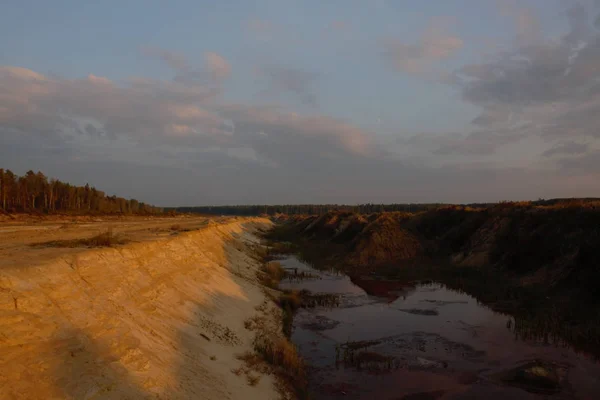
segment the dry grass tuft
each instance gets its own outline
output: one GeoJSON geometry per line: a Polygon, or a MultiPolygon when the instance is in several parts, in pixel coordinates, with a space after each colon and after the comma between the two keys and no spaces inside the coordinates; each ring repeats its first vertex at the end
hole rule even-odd
{"type": "Polygon", "coordinates": [[[257,335],[254,342],[254,349],[261,359],[273,367],[275,372],[284,386],[295,393],[298,399],[302,399],[307,398],[307,381],[304,363],[297,351],[295,346],[288,340],[284,338],[274,338],[271,336],[257,335]]]}
{"type": "Polygon", "coordinates": [[[250,318],[249,318],[244,321],[244,326],[247,330],[251,331],[260,330],[265,330],[266,328],[267,322],[265,317],[261,317],[261,316],[256,315],[250,318]]]}
{"type": "Polygon", "coordinates": [[[254,343],[254,350],[268,363],[285,371],[287,375],[304,378],[305,374],[304,364],[295,347],[290,341],[281,338],[271,339],[264,336],[256,336],[254,343]]]}
{"type": "Polygon", "coordinates": [[[282,268],[281,263],[280,263],[276,261],[271,261],[265,264],[264,271],[272,277],[276,279],[282,279],[285,274],[285,270],[282,268]]]}
{"type": "Polygon", "coordinates": [[[113,233],[112,229],[105,232],[92,237],[88,239],[81,239],[80,242],[83,245],[90,247],[112,247],[110,246],[126,243],[123,239],[116,237],[113,233]]]}
{"type": "Polygon", "coordinates": [[[256,375],[248,374],[247,377],[247,381],[250,386],[255,386],[260,382],[261,378],[261,376],[260,375],[256,375]]]}
{"type": "Polygon", "coordinates": [[[262,262],[263,261],[267,260],[269,255],[269,251],[268,248],[262,245],[256,245],[252,247],[252,250],[251,255],[257,260],[262,262]]]}
{"type": "Polygon", "coordinates": [[[56,247],[65,248],[88,247],[111,247],[129,242],[128,240],[117,236],[113,233],[112,229],[108,229],[107,231],[94,236],[90,238],[83,239],[63,240],[45,242],[32,244],[33,247],[56,247]]]}
{"type": "Polygon", "coordinates": [[[300,292],[296,290],[286,291],[282,293],[277,302],[280,307],[284,309],[289,309],[292,311],[296,311],[302,304],[302,296],[300,292]]]}
{"type": "Polygon", "coordinates": [[[300,292],[296,291],[288,291],[281,294],[279,298],[276,301],[283,311],[282,316],[282,329],[284,334],[288,337],[290,337],[292,332],[293,318],[295,313],[302,304],[302,297],[300,292]]]}
{"type": "Polygon", "coordinates": [[[175,224],[170,227],[170,230],[174,232],[187,232],[192,231],[192,229],[183,227],[179,224],[175,224]]]}
{"type": "Polygon", "coordinates": [[[259,278],[262,284],[270,288],[275,289],[278,285],[281,280],[285,275],[285,271],[282,267],[280,263],[275,261],[271,261],[266,263],[259,274],[259,278]]]}

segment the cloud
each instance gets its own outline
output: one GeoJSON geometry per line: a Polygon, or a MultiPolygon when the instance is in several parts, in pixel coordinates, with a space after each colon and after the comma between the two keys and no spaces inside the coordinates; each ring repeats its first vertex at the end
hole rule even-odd
{"type": "Polygon", "coordinates": [[[268,33],[272,31],[273,29],[273,24],[268,21],[256,18],[253,18],[248,21],[248,29],[249,29],[254,32],[259,33],[268,33]]]}
{"type": "Polygon", "coordinates": [[[344,32],[350,29],[350,24],[347,22],[343,20],[334,20],[329,23],[328,28],[331,31],[344,32]]]}
{"type": "Polygon", "coordinates": [[[534,44],[540,41],[542,37],[540,22],[537,16],[532,9],[524,7],[516,0],[496,0],[496,4],[502,16],[510,17],[513,21],[516,32],[514,42],[517,47],[525,47],[529,45],[534,44]]]}
{"type": "Polygon", "coordinates": [[[588,174],[592,175],[600,173],[600,151],[590,151],[590,152],[574,157],[565,157],[558,160],[558,164],[566,171],[572,173],[581,173],[588,174]]]}
{"type": "Polygon", "coordinates": [[[231,67],[225,58],[218,54],[214,52],[208,52],[204,54],[205,58],[206,67],[209,72],[214,80],[221,80],[229,77],[231,73],[231,67]]]}
{"type": "MultiPolygon", "coordinates": [[[[452,81],[460,91],[465,101],[483,110],[473,121],[474,128],[484,132],[471,140],[478,142],[482,135],[494,138],[495,148],[520,136],[515,136],[516,129],[522,137],[541,137],[550,142],[574,142],[579,140],[600,138],[600,131],[596,128],[600,122],[600,33],[591,29],[588,15],[599,10],[582,8],[577,2],[566,11],[565,16],[569,24],[569,29],[562,37],[552,40],[545,39],[536,33],[530,32],[526,28],[535,17],[528,11],[510,10],[522,24],[518,23],[514,50],[502,52],[487,62],[464,66],[454,73],[452,81]]],[[[558,145],[544,154],[547,156],[579,148],[572,145],[558,145]]],[[[483,147],[489,151],[494,145],[490,147],[483,147]]]]}
{"type": "Polygon", "coordinates": [[[221,108],[221,115],[233,121],[235,125],[236,138],[243,146],[252,148],[261,156],[280,165],[295,165],[300,169],[311,163],[326,164],[333,160],[362,158],[373,156],[377,150],[368,133],[341,120],[325,116],[306,116],[283,110],[277,107],[257,107],[241,105],[229,105],[221,108]]]}
{"type": "Polygon", "coordinates": [[[259,76],[265,77],[267,88],[265,94],[270,95],[291,95],[305,105],[317,106],[317,100],[312,88],[319,74],[291,67],[277,66],[272,65],[259,68],[258,72],[259,76]]]}
{"type": "MultiPolygon", "coordinates": [[[[141,50],[144,55],[160,60],[172,69],[173,79],[162,80],[136,76],[123,81],[113,81],[96,71],[76,80],[60,78],[17,67],[0,67],[0,157],[6,166],[41,169],[63,179],[86,179],[101,187],[161,204],[316,202],[482,201],[600,194],[600,157],[597,151],[600,121],[600,32],[590,28],[593,17],[587,23],[580,10],[572,9],[566,18],[571,28],[561,37],[550,40],[541,36],[536,28],[528,33],[525,21],[537,19],[531,14],[515,18],[515,38],[510,49],[457,69],[447,80],[475,113],[471,124],[464,131],[415,135],[387,146],[386,138],[343,119],[321,114],[321,109],[304,107],[318,104],[314,90],[322,76],[295,66],[267,65],[259,69],[259,77],[277,105],[263,106],[233,102],[225,95],[223,81],[232,74],[232,65],[220,54],[207,52],[198,67],[180,54],[155,48],[141,50]]],[[[451,33],[448,20],[434,19],[416,44],[393,39],[383,44],[390,64],[400,71],[418,74],[427,73],[452,56],[462,47],[462,40],[451,33]]],[[[403,126],[388,126],[400,133],[403,126]]]]}
{"type": "Polygon", "coordinates": [[[504,132],[500,133],[492,131],[478,131],[469,134],[462,138],[443,144],[434,151],[434,154],[443,155],[455,154],[468,155],[488,155],[493,154],[499,147],[521,140],[523,135],[518,132],[512,132],[512,135],[509,135],[504,132]]]}
{"type": "Polygon", "coordinates": [[[442,134],[421,133],[398,141],[401,145],[406,145],[416,150],[425,150],[437,156],[448,156],[452,155],[469,156],[487,156],[493,154],[503,146],[520,141],[524,136],[519,129],[513,129],[510,135],[503,131],[485,130],[479,130],[467,134],[452,132],[446,132],[442,134]]]}
{"type": "Polygon", "coordinates": [[[176,52],[168,50],[155,47],[145,46],[140,50],[143,55],[150,57],[157,58],[163,61],[170,67],[176,70],[186,70],[189,68],[188,63],[186,58],[183,54],[176,52]]]}
{"type": "Polygon", "coordinates": [[[421,74],[428,71],[436,63],[452,56],[463,47],[463,41],[458,37],[447,33],[448,27],[448,18],[437,17],[431,20],[425,32],[417,43],[409,44],[397,38],[388,38],[383,40],[384,55],[387,60],[396,70],[412,74],[421,74]]]}
{"type": "Polygon", "coordinates": [[[585,153],[589,150],[589,144],[583,143],[579,143],[571,141],[566,142],[562,142],[557,144],[551,148],[545,151],[542,155],[546,157],[549,157],[557,155],[573,155],[585,153]]]}
{"type": "MultiPolygon", "coordinates": [[[[560,172],[498,167],[467,162],[437,167],[407,163],[380,146],[373,134],[343,120],[322,115],[302,115],[281,107],[260,107],[241,104],[224,104],[204,86],[137,78],[119,84],[94,74],[82,79],[63,79],[49,77],[24,68],[0,67],[0,111],[0,134],[2,138],[0,157],[5,165],[20,172],[33,168],[75,183],[89,182],[106,191],[162,205],[238,203],[280,203],[315,202],[350,203],[376,201],[389,202],[482,201],[560,196],[569,196],[577,185],[591,191],[598,190],[598,168],[595,174],[584,170],[598,165],[592,154],[579,160],[565,161],[560,172]]],[[[450,148],[469,136],[451,134],[446,143],[450,148]]],[[[435,149],[441,147],[441,142],[434,142],[435,149]]],[[[475,138],[482,144],[488,139],[475,138]]]]}
{"type": "Polygon", "coordinates": [[[167,64],[171,68],[177,72],[175,79],[176,82],[187,84],[198,82],[206,84],[211,81],[218,83],[230,76],[231,72],[231,67],[228,61],[221,55],[210,51],[204,53],[204,67],[200,68],[192,66],[183,54],[169,50],[155,47],[146,46],[140,49],[141,53],[148,57],[159,59],[167,64]]]}
{"type": "Polygon", "coordinates": [[[220,154],[223,160],[234,158],[264,166],[293,165],[299,168],[309,159],[315,165],[327,165],[335,160],[370,157],[374,148],[368,133],[341,120],[325,116],[297,114],[280,107],[256,107],[218,102],[218,91],[196,83],[133,78],[121,85],[93,74],[83,79],[51,78],[23,68],[0,67],[0,86],[4,89],[0,94],[0,132],[19,141],[23,138],[49,148],[69,148],[82,159],[96,157],[106,151],[106,162],[171,163],[175,161],[167,154],[178,154],[175,160],[190,163],[199,163],[194,158],[203,158],[209,150],[213,156],[220,154]],[[189,160],[180,154],[191,154],[189,160]]]}
{"type": "Polygon", "coordinates": [[[247,23],[246,27],[249,32],[254,38],[264,40],[270,40],[278,29],[276,27],[272,22],[263,19],[255,18],[251,18],[247,23]]]}
{"type": "Polygon", "coordinates": [[[126,86],[118,86],[106,78],[90,74],[87,78],[74,80],[46,77],[33,71],[11,67],[0,67],[0,85],[5,89],[0,97],[0,127],[33,136],[51,135],[66,142],[76,142],[82,134],[94,135],[100,132],[112,138],[126,138],[136,141],[160,141],[171,131],[173,126],[188,126],[187,133],[205,138],[221,135],[221,119],[215,114],[203,108],[202,103],[208,101],[214,95],[204,87],[137,79],[133,79],[126,86]],[[98,129],[85,129],[90,124],[98,129]]]}

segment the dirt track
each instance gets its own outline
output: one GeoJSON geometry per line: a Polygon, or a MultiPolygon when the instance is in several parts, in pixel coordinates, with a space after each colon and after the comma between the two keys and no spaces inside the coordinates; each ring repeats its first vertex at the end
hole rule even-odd
{"type": "MultiPolygon", "coordinates": [[[[0,221],[0,399],[125,399],[150,398],[175,399],[279,399],[273,376],[265,375],[252,386],[247,371],[239,372],[243,364],[236,356],[251,350],[254,333],[245,328],[244,321],[258,314],[268,317],[274,331],[278,330],[278,310],[267,300],[255,276],[259,264],[250,254],[258,239],[252,233],[271,224],[266,219],[218,218],[141,218],[81,220],[59,218],[50,220],[0,221]],[[129,240],[127,244],[111,248],[58,248],[39,245],[44,242],[87,238],[110,229],[119,237],[129,240]]],[[[261,375],[254,370],[250,375],[261,375]]]]}

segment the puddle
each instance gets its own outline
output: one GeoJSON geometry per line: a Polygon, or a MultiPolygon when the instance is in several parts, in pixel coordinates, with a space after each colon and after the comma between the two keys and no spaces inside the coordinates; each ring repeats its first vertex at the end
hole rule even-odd
{"type": "Polygon", "coordinates": [[[543,340],[527,340],[514,333],[514,318],[492,311],[467,294],[451,290],[438,283],[403,285],[396,282],[354,281],[342,274],[314,269],[292,256],[278,260],[286,270],[312,277],[308,279],[288,279],[281,282],[283,289],[309,290],[314,295],[335,295],[339,300],[333,305],[316,305],[312,308],[299,310],[295,317],[292,339],[311,368],[309,388],[314,399],[398,399],[437,398],[536,399],[540,398],[571,399],[597,398],[600,388],[600,366],[593,357],[574,351],[563,344],[553,344],[543,340]]]}

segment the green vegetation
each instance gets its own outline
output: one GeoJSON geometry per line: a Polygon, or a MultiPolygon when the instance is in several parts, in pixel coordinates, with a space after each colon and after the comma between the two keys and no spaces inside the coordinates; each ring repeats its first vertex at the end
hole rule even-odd
{"type": "Polygon", "coordinates": [[[62,182],[56,179],[49,179],[41,172],[28,171],[24,176],[18,176],[9,170],[0,169],[0,210],[5,212],[52,213],[64,212],[68,213],[155,214],[162,213],[164,209],[145,204],[134,199],[129,200],[114,196],[108,196],[103,192],[87,185],[83,186],[77,186],[62,182]]]}

